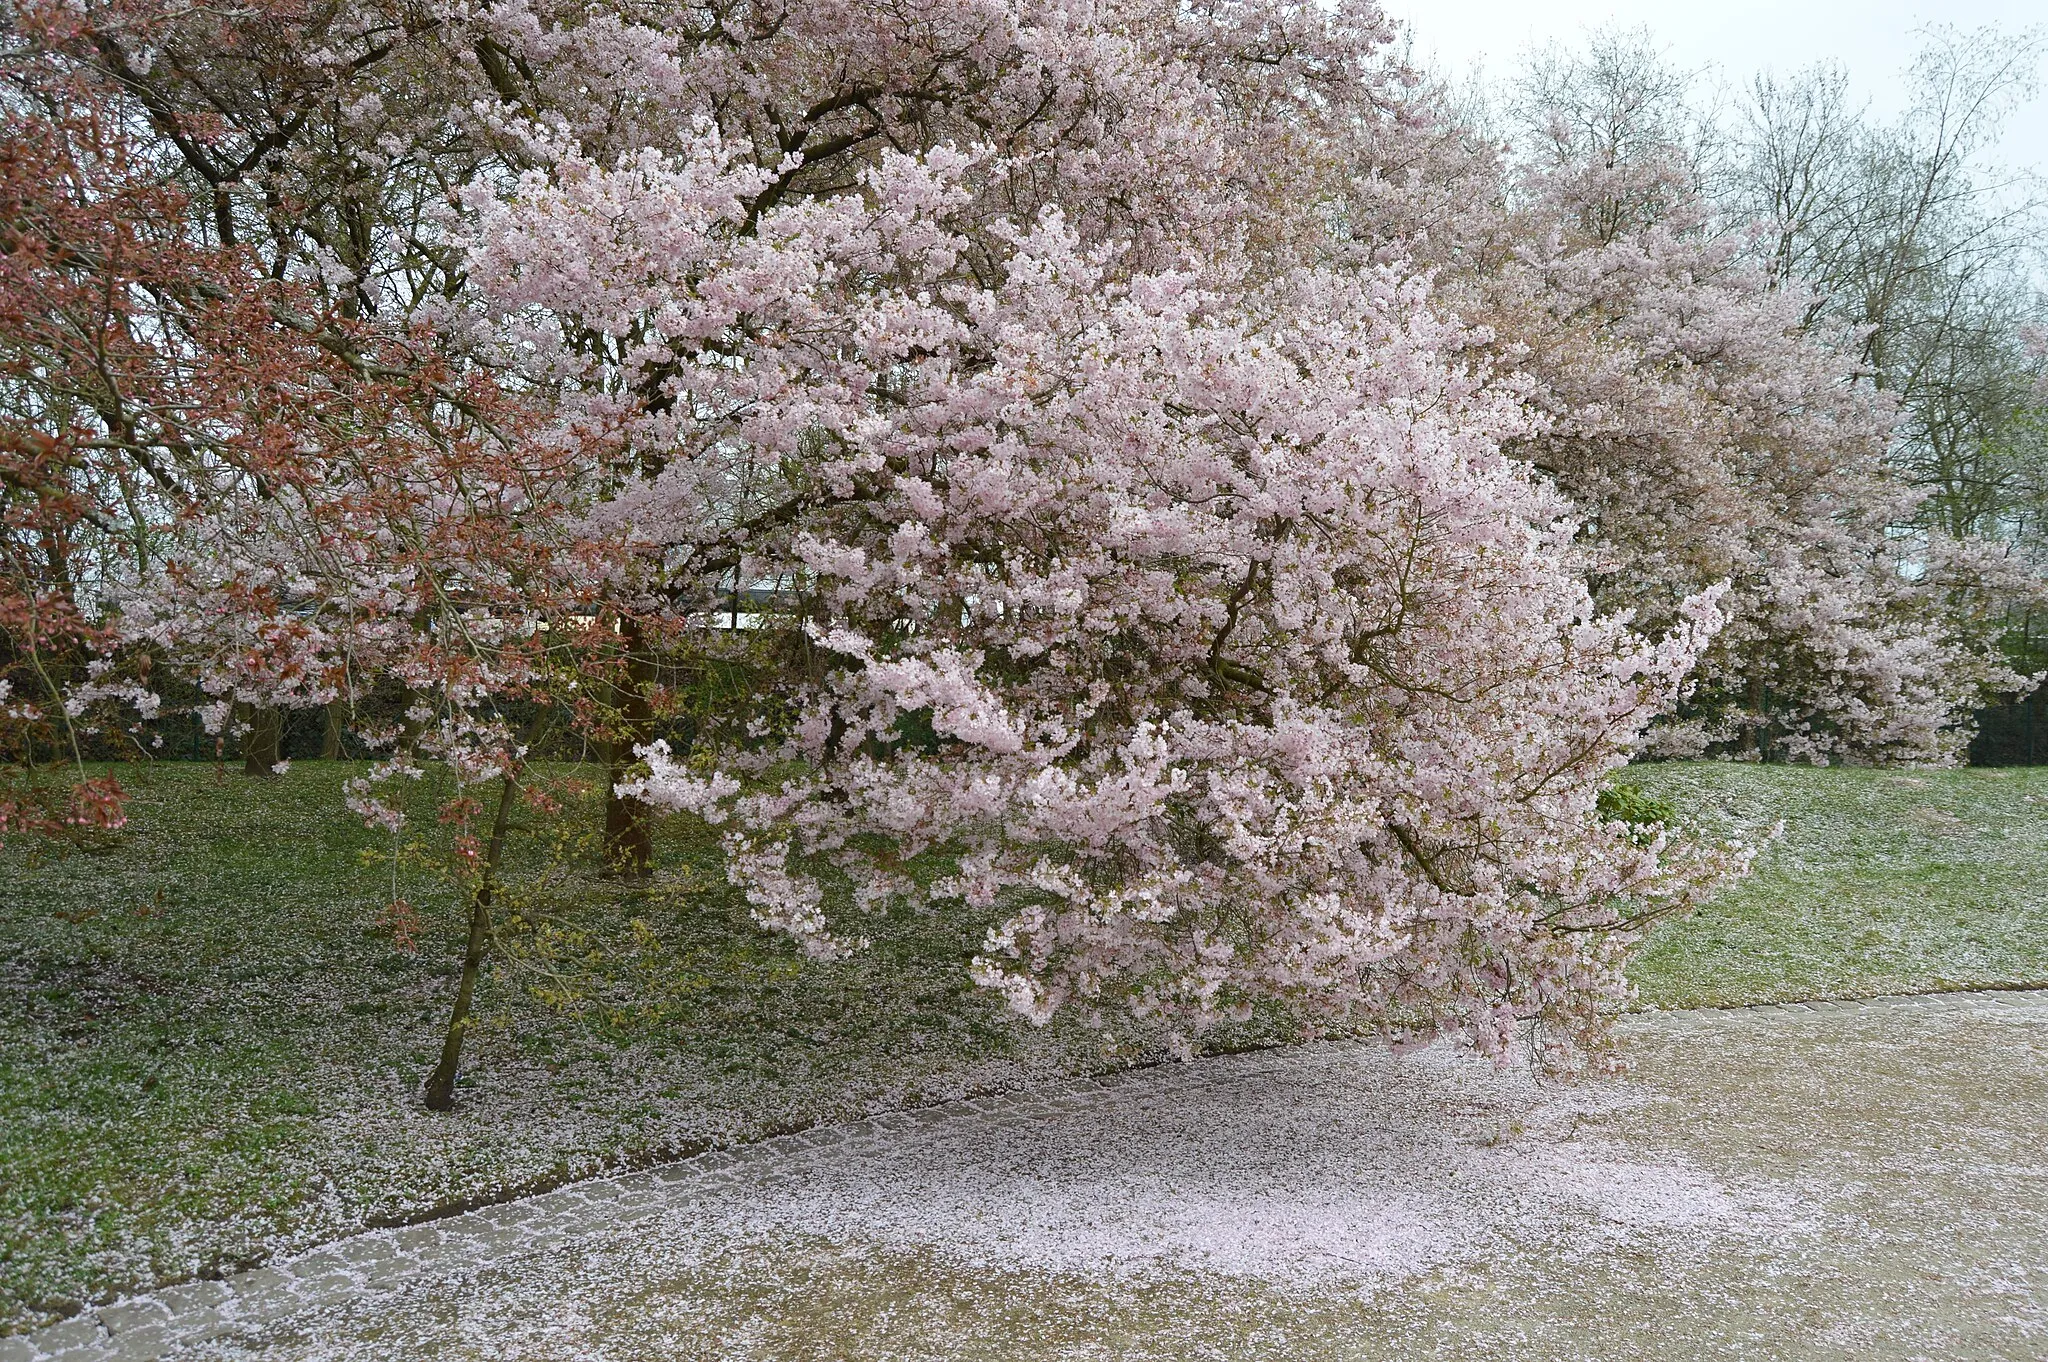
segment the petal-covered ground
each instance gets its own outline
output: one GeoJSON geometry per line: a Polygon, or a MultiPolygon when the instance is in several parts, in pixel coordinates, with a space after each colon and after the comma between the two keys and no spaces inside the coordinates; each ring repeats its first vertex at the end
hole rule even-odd
{"type": "Polygon", "coordinates": [[[163,1292],[173,1317],[142,1303],[101,1312],[120,1328],[91,1340],[75,1320],[80,1355],[315,1358],[1530,1358],[2040,1358],[2048,1345],[2048,994],[2010,993],[1642,1016],[1625,1025],[1634,1074],[1615,1083],[1553,1085],[1440,1050],[1398,1059],[1373,1046],[1333,1045],[1210,1060],[1032,1097],[996,1100],[781,1140],[424,1227],[350,1240],[237,1282],[163,1292]]]}
{"type": "MultiPolygon", "coordinates": [[[[1158,1054],[1158,1035],[1120,1025],[1114,1038],[1069,1016],[1044,1029],[1025,1027],[964,971],[990,922],[900,906],[866,923],[875,947],[842,961],[802,961],[791,944],[761,931],[724,876],[709,829],[682,819],[663,829],[665,864],[652,887],[601,879],[573,848],[602,818],[589,770],[549,767],[564,813],[536,823],[516,846],[507,891],[568,935],[508,935],[482,989],[455,1113],[424,1111],[418,1089],[442,1042],[467,918],[449,888],[410,858],[394,886],[381,839],[341,809],[342,785],[360,764],[304,762],[276,781],[243,782],[191,762],[120,773],[138,791],[119,848],[35,862],[17,840],[0,851],[0,1334],[54,1324],[93,1303],[280,1261],[356,1234],[796,1130],[1118,1071],[1158,1054]],[[394,893],[418,907],[419,937],[402,944],[386,917],[394,893]]],[[[1705,762],[1646,764],[1627,773],[1705,835],[1756,840],[1781,819],[1788,827],[1748,879],[1689,917],[1663,922],[1628,967],[1644,1002],[1670,1009],[2047,983],[2048,767],[1901,772],[1705,762]]],[[[438,838],[436,775],[418,788],[421,835],[438,838]]],[[[1257,1025],[1218,1041],[1237,1048],[1272,1039],[1257,1025]]]]}

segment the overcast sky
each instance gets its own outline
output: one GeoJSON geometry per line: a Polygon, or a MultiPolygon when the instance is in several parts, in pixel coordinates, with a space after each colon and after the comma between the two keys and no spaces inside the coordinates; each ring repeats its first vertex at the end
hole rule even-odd
{"type": "MultiPolygon", "coordinates": [[[[1520,0],[1381,0],[1387,12],[1410,27],[1417,56],[1461,76],[1477,62],[1494,78],[1512,73],[1523,50],[1553,40],[1571,42],[1596,26],[1648,27],[1676,65],[1686,68],[1713,67],[1729,85],[1739,85],[1760,68],[1789,72],[1826,59],[1846,66],[1856,93],[1879,111],[1894,112],[1899,101],[1899,76],[1920,46],[1914,31],[1932,22],[1968,29],[1994,23],[2011,33],[2048,24],[2048,3],[2029,0],[1789,0],[1520,0]]],[[[2037,98],[2009,122],[2000,158],[2048,174],[2048,99],[2037,98]]]]}

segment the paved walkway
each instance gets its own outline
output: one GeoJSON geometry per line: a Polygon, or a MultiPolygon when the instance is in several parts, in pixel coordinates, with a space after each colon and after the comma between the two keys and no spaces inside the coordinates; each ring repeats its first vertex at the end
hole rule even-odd
{"type": "Polygon", "coordinates": [[[1623,1025],[1636,1073],[1622,1082],[1557,1086],[1438,1050],[1399,1060],[1372,1046],[1334,1044],[1224,1058],[810,1132],[395,1231],[368,1233],[226,1281],[188,1284],[100,1308],[30,1337],[0,1340],[0,1362],[70,1359],[1045,1358],[2041,1358],[2048,1343],[2048,994],[1985,993],[1643,1016],[1623,1025]]]}

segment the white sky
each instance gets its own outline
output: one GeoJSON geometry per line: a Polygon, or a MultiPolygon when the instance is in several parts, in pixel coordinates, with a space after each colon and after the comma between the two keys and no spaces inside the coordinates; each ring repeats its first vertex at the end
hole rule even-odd
{"type": "MultiPolygon", "coordinates": [[[[1571,43],[1600,26],[1647,27],[1675,65],[1689,69],[1710,67],[1730,86],[1740,85],[1759,69],[1790,72],[1825,59],[1846,67],[1855,93],[1880,113],[1895,112],[1900,102],[1900,76],[1920,45],[1914,30],[1935,22],[1967,30],[1994,23],[2009,33],[2048,26],[2048,0],[1689,0],[1523,0],[1380,0],[1385,11],[1410,27],[1417,57],[1459,76],[1478,63],[1494,79],[1513,73],[1524,50],[1553,40],[1571,43]]],[[[2038,97],[2009,121],[1999,157],[2009,165],[2048,173],[2048,98],[2038,97]]]]}

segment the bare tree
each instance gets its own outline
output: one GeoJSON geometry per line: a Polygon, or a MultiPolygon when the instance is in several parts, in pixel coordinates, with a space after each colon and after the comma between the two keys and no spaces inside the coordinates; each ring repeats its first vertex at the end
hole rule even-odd
{"type": "Polygon", "coordinates": [[[1902,118],[1883,124],[1848,104],[1844,73],[1824,66],[1787,78],[1760,76],[1751,87],[1720,191],[1730,217],[1762,223],[1770,268],[1786,285],[1812,289],[1810,323],[1852,331],[1870,381],[1896,394],[1902,411],[1894,459],[1927,492],[1926,521],[1946,533],[2026,541],[2038,533],[2044,449],[2035,388],[2042,363],[2024,339],[2048,314],[2040,283],[2048,193],[2037,176],[2004,170],[1988,159],[2003,121],[2033,90],[2045,47],[2039,35],[1937,29],[1911,71],[1913,99],[1902,118]]]}

